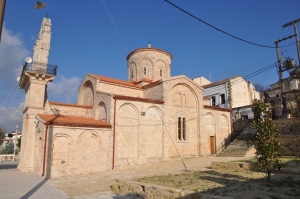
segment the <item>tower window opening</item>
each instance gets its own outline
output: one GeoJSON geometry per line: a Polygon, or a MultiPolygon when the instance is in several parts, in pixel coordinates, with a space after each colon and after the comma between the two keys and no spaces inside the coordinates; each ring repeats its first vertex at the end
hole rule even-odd
{"type": "Polygon", "coordinates": [[[146,67],[144,67],[144,75],[146,75],[146,67]]]}
{"type": "Polygon", "coordinates": [[[131,77],[133,80],[133,69],[131,72],[131,77]]]}
{"type": "Polygon", "coordinates": [[[162,69],[160,69],[160,77],[162,77],[162,69]]]}

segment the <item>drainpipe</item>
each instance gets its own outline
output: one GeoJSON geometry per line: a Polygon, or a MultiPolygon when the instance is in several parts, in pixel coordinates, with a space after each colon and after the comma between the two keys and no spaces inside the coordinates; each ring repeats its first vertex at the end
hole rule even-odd
{"type": "Polygon", "coordinates": [[[114,96],[115,101],[114,102],[114,120],[113,135],[113,147],[112,162],[112,169],[114,169],[114,165],[115,153],[115,134],[116,124],[115,126],[116,122],[116,100],[117,100],[114,96]]]}
{"type": "Polygon", "coordinates": [[[46,149],[47,141],[48,127],[49,122],[46,122],[45,136],[44,141],[44,150],[43,165],[42,172],[42,176],[43,178],[45,173],[45,169],[46,155],[46,149]]]}

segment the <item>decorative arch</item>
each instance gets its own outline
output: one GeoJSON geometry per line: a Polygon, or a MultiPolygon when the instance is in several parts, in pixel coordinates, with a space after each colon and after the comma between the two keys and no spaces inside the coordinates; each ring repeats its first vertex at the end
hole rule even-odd
{"type": "MultiPolygon", "coordinates": [[[[199,101],[197,96],[195,92],[188,84],[184,83],[176,83],[171,89],[171,95],[174,96],[175,94],[176,93],[181,95],[181,99],[183,95],[183,97],[185,98],[180,100],[180,101],[181,106],[184,99],[185,101],[186,106],[191,106],[195,108],[198,108],[199,106],[199,101]]],[[[177,105],[180,103],[176,102],[177,100],[176,101],[171,101],[170,105],[177,105]]],[[[172,98],[170,99],[172,100],[172,98]]]]}
{"type": "Polygon", "coordinates": [[[164,77],[165,77],[169,76],[167,75],[168,73],[167,66],[165,62],[161,60],[157,60],[159,61],[156,61],[154,65],[155,67],[153,69],[154,79],[160,79],[164,77]],[[162,70],[162,77],[160,74],[160,70],[162,70]]]}
{"type": "Polygon", "coordinates": [[[116,157],[119,158],[136,158],[138,153],[138,109],[133,104],[129,103],[125,103],[121,105],[116,114],[117,118],[116,125],[117,129],[116,132],[118,132],[116,136],[116,157]]]}
{"type": "Polygon", "coordinates": [[[145,77],[149,79],[153,79],[153,63],[150,59],[146,58],[143,58],[140,63],[141,63],[141,69],[140,73],[141,77],[139,78],[145,77]],[[144,74],[144,68],[146,68],[146,74],[144,74]]]}
{"type": "Polygon", "coordinates": [[[225,138],[229,133],[230,127],[229,129],[230,124],[229,126],[229,120],[227,116],[223,114],[220,116],[219,123],[219,130],[221,135],[225,138]]]}
{"type": "Polygon", "coordinates": [[[145,116],[145,126],[144,131],[143,131],[139,133],[140,145],[139,150],[145,158],[162,158],[163,136],[163,121],[162,123],[163,114],[160,108],[154,105],[147,108],[145,116]]]}
{"type": "Polygon", "coordinates": [[[96,119],[98,120],[102,120],[107,122],[107,109],[105,104],[102,100],[98,105],[96,113],[96,119]]]}
{"type": "Polygon", "coordinates": [[[88,80],[83,84],[81,94],[81,104],[86,105],[93,105],[94,101],[94,90],[92,82],[89,80],[88,80]]]}
{"type": "Polygon", "coordinates": [[[129,65],[129,72],[128,70],[129,75],[128,80],[133,82],[137,81],[137,67],[135,62],[131,62],[129,65]]]}
{"type": "Polygon", "coordinates": [[[95,166],[91,167],[91,165],[98,165],[100,164],[102,159],[103,159],[103,151],[101,145],[101,138],[98,134],[97,132],[88,130],[83,132],[78,136],[78,138],[76,144],[76,152],[77,164],[81,166],[83,168],[89,168],[89,172],[96,172],[100,170],[100,166],[95,166]]]}
{"type": "Polygon", "coordinates": [[[58,166],[62,168],[62,171],[64,171],[67,165],[68,167],[69,163],[69,157],[71,141],[71,138],[65,134],[58,134],[54,136],[52,140],[52,166],[58,166]]]}

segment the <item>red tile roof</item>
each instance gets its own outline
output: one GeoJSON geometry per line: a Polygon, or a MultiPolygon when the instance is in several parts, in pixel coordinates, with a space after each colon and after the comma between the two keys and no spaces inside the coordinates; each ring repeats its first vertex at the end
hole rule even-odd
{"type": "Polygon", "coordinates": [[[211,84],[204,85],[201,87],[205,88],[212,87],[217,85],[222,84],[228,81],[229,79],[230,78],[222,80],[215,82],[211,83],[211,84]]]}
{"type": "Polygon", "coordinates": [[[126,58],[128,60],[133,54],[144,51],[154,51],[159,52],[165,54],[171,58],[172,60],[172,56],[169,52],[156,48],[148,47],[146,48],[139,48],[129,53],[126,58]]]}
{"type": "Polygon", "coordinates": [[[158,104],[164,104],[165,102],[161,100],[159,100],[152,99],[146,98],[134,97],[128,96],[116,95],[112,98],[116,99],[120,99],[133,101],[137,101],[146,102],[158,104]]]}
{"type": "Polygon", "coordinates": [[[204,105],[204,108],[207,109],[215,110],[222,111],[230,112],[233,110],[230,108],[223,108],[214,106],[204,105]]]}
{"type": "Polygon", "coordinates": [[[101,81],[106,82],[118,84],[137,88],[143,88],[140,86],[136,85],[132,82],[130,82],[122,80],[111,78],[107,77],[94,74],[88,74],[91,76],[95,77],[101,81]]]}
{"type": "Polygon", "coordinates": [[[43,114],[38,114],[39,117],[50,124],[61,126],[68,126],[87,127],[108,128],[111,128],[111,125],[104,121],[100,120],[96,120],[92,118],[79,117],[73,116],[52,115],[43,114]]]}
{"type": "Polygon", "coordinates": [[[91,109],[94,107],[91,105],[86,105],[72,104],[65,103],[55,102],[50,102],[48,103],[52,105],[65,106],[73,107],[86,108],[91,109]]]}
{"type": "Polygon", "coordinates": [[[135,82],[132,83],[137,84],[138,84],[142,82],[146,82],[150,83],[154,82],[151,80],[146,78],[142,78],[142,80],[135,82]]]}

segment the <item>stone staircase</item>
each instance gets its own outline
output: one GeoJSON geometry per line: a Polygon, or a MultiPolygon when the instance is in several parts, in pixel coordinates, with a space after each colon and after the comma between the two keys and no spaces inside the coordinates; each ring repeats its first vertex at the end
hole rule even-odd
{"type": "Polygon", "coordinates": [[[230,144],[229,146],[228,146],[221,152],[216,156],[221,157],[243,157],[247,156],[248,157],[255,156],[255,148],[249,143],[252,141],[254,141],[255,137],[256,130],[255,129],[252,125],[249,124],[242,133],[235,138],[230,144]]]}

